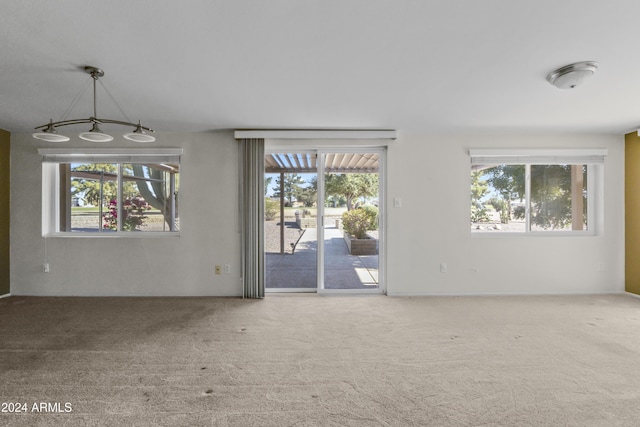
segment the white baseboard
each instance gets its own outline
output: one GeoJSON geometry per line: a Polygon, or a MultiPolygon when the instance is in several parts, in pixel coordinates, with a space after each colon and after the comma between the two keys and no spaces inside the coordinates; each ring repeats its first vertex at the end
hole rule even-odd
{"type": "Polygon", "coordinates": [[[552,293],[548,292],[544,293],[494,293],[416,293],[394,292],[387,292],[387,295],[393,297],[503,297],[531,296],[533,297],[538,296],[542,297],[547,296],[578,296],[601,295],[620,295],[626,292],[611,291],[593,292],[586,291],[584,292],[564,292],[552,293]]]}
{"type": "Polygon", "coordinates": [[[10,292],[9,294],[1,295],[0,294],[0,299],[9,297],[11,296],[10,292]]]}

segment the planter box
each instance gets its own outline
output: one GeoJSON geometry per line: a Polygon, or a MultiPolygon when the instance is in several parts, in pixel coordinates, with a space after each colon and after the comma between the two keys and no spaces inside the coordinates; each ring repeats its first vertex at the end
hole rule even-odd
{"type": "Polygon", "coordinates": [[[344,232],[343,235],[348,248],[351,255],[376,255],[378,252],[378,240],[373,238],[361,239],[356,239],[352,236],[346,232],[344,232]]]}
{"type": "Polygon", "coordinates": [[[310,217],[300,218],[296,217],[296,223],[298,227],[298,228],[302,229],[307,228],[316,228],[317,226],[317,222],[316,218],[310,217]]]}
{"type": "Polygon", "coordinates": [[[305,215],[300,213],[300,211],[296,211],[295,214],[295,218],[297,226],[301,229],[308,228],[316,228],[317,224],[317,218],[313,217],[308,217],[305,215]]]}

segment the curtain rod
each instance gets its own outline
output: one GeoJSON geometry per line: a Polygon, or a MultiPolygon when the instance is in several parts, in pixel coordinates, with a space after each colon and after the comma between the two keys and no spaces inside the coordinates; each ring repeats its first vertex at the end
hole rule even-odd
{"type": "Polygon", "coordinates": [[[234,134],[236,139],[249,139],[253,138],[272,139],[397,139],[397,130],[276,130],[272,129],[270,130],[236,130],[234,134]]]}

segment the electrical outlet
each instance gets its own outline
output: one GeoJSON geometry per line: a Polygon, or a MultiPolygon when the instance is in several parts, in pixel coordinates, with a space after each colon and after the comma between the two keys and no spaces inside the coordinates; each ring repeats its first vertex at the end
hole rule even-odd
{"type": "Polygon", "coordinates": [[[50,267],[49,263],[43,263],[43,272],[48,273],[50,272],[50,267]]]}
{"type": "Polygon", "coordinates": [[[219,265],[215,265],[215,273],[216,275],[220,275],[221,273],[221,266],[219,265]]]}
{"type": "Polygon", "coordinates": [[[224,274],[230,274],[231,270],[231,269],[229,264],[225,264],[224,267],[224,274]]]}

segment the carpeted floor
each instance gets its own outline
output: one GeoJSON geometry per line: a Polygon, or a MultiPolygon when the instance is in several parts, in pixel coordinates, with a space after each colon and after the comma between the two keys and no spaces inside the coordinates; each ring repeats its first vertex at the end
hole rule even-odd
{"type": "Polygon", "coordinates": [[[224,298],[35,298],[13,297],[0,300],[0,407],[0,425],[115,426],[467,426],[637,426],[640,420],[640,300],[627,295],[588,296],[395,298],[379,296],[276,295],[259,301],[224,298]],[[14,413],[17,402],[27,413],[14,413]]]}

